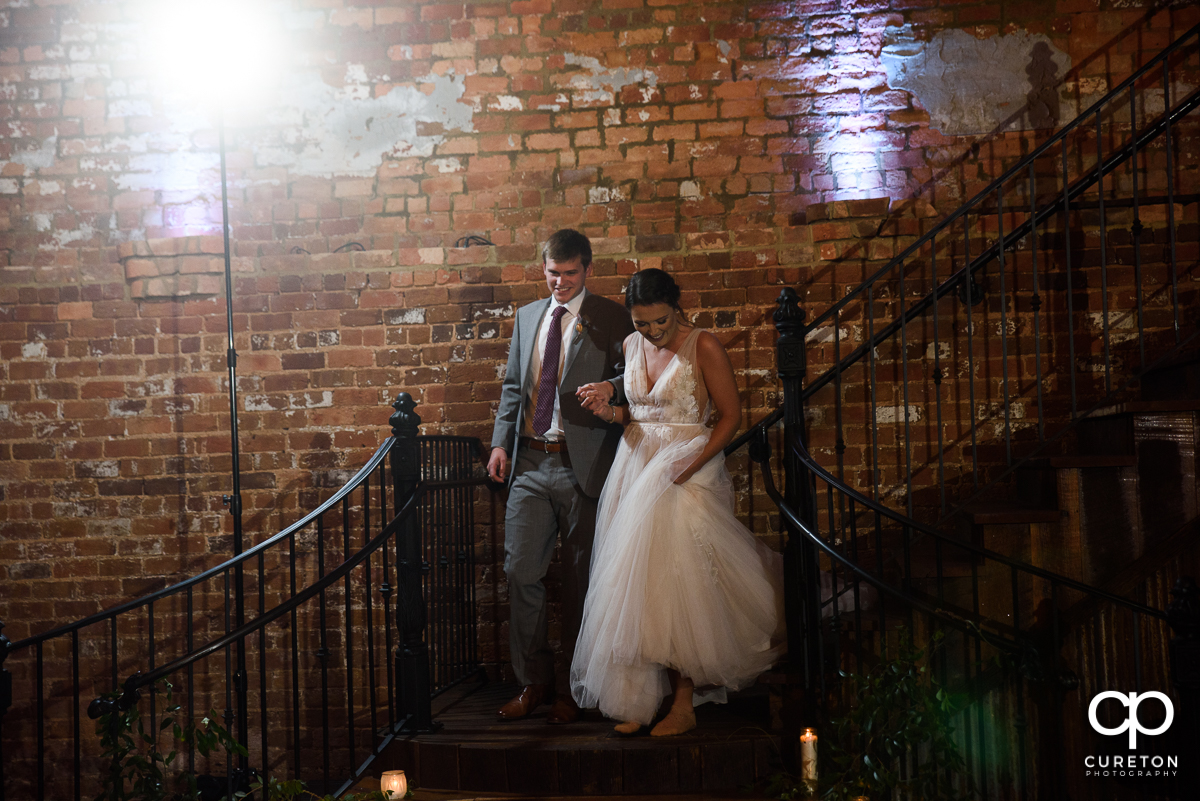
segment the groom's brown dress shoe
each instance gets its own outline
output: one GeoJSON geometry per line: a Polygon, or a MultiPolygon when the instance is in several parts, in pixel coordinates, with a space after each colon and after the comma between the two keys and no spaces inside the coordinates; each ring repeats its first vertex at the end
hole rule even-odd
{"type": "Polygon", "coordinates": [[[572,697],[558,694],[554,701],[547,716],[546,722],[550,724],[566,724],[575,722],[579,716],[580,710],[572,697]]]}
{"type": "Polygon", "coordinates": [[[502,719],[511,720],[516,720],[524,718],[531,714],[544,700],[548,693],[548,685],[540,684],[525,685],[517,696],[499,709],[498,714],[502,719]]]}

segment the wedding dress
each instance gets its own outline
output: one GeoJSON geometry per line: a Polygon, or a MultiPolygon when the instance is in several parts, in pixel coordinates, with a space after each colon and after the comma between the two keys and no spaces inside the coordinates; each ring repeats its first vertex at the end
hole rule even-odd
{"type": "Polygon", "coordinates": [[[682,485],[673,483],[704,449],[712,432],[706,425],[712,408],[695,359],[699,328],[692,331],[654,385],[650,387],[644,350],[652,346],[637,332],[626,340],[625,386],[631,417],[600,499],[588,592],[571,672],[572,695],[581,707],[597,707],[609,718],[650,724],[670,688],[664,668],[672,668],[695,681],[697,702],[724,699],[724,689],[744,688],[778,659],[783,646],[772,647],[782,633],[782,568],[780,555],[762,543],[733,515],[734,498],[730,476],[719,454],[682,485]],[[705,686],[717,686],[717,692],[704,693],[705,686]]]}

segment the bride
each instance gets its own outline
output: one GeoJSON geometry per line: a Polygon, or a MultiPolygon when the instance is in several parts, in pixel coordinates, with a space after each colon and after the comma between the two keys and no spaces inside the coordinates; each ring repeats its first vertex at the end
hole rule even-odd
{"type": "Polygon", "coordinates": [[[736,382],[728,355],[715,335],[686,324],[678,304],[681,291],[669,274],[651,268],[632,275],[625,297],[636,329],[624,342],[626,407],[609,406],[610,384],[589,384],[577,390],[583,405],[601,418],[627,425],[618,452],[600,498],[588,593],[571,670],[572,694],[581,707],[598,707],[606,716],[621,721],[615,731],[630,735],[653,721],[666,695],[674,693],[669,712],[650,732],[656,736],[680,734],[696,727],[694,704],[723,698],[725,690],[748,686],[781,655],[771,640],[782,628],[781,557],[756,539],[734,516],[731,479],[720,455],[739,427],[741,416],[736,382]],[[708,419],[714,407],[719,416],[710,428],[708,419]]]}

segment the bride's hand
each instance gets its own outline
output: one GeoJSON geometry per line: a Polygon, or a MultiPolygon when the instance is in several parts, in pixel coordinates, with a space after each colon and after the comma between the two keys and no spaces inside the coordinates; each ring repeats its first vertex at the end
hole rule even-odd
{"type": "Polygon", "coordinates": [[[683,484],[691,478],[703,467],[703,463],[694,463],[688,467],[674,480],[674,484],[679,485],[683,484]]]}
{"type": "Polygon", "coordinates": [[[606,421],[612,416],[609,403],[614,393],[614,389],[611,383],[605,381],[586,384],[576,389],[576,396],[584,408],[606,421]]]}

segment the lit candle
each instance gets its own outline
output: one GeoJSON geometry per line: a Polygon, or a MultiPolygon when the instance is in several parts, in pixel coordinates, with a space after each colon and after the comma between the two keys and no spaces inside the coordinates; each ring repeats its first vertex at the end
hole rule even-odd
{"type": "Polygon", "coordinates": [[[400,798],[404,798],[407,792],[406,776],[403,770],[384,771],[381,777],[381,790],[388,794],[389,798],[395,797],[400,798]]]}
{"type": "Polygon", "coordinates": [[[817,736],[813,728],[805,728],[801,736],[801,769],[802,779],[808,787],[809,792],[815,792],[817,780],[817,736]]]}

